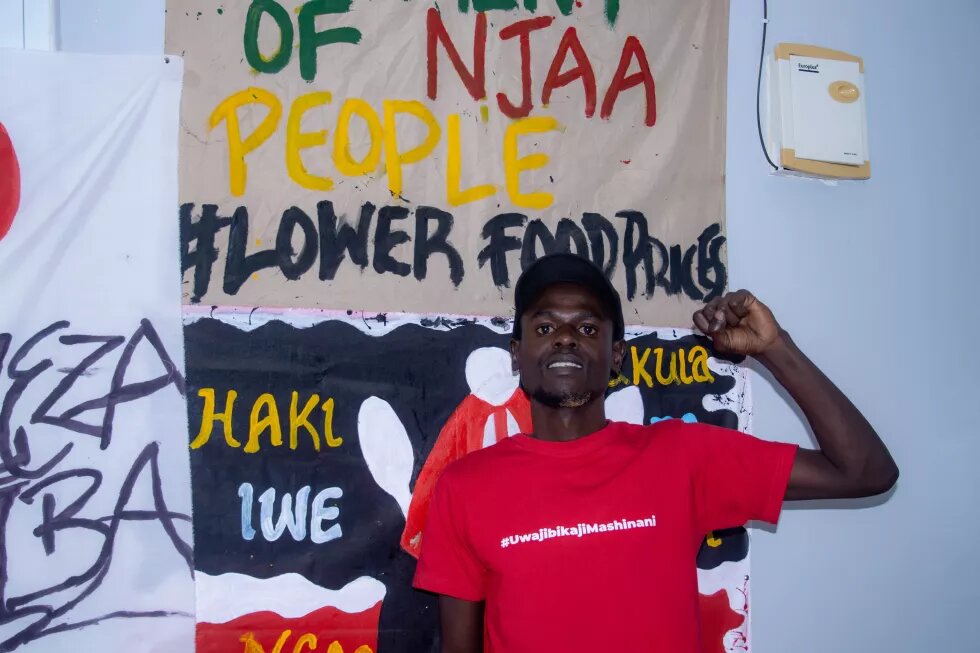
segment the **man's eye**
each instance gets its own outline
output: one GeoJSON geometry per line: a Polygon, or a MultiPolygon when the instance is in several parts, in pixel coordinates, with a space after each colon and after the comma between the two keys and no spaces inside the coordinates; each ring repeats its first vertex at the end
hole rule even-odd
{"type": "Polygon", "coordinates": [[[597,333],[597,329],[594,325],[588,324],[584,324],[579,327],[579,331],[584,335],[588,336],[592,336],[597,333]]]}
{"type": "Polygon", "coordinates": [[[535,328],[536,332],[540,335],[549,335],[552,331],[552,326],[547,324],[543,324],[545,325],[540,325],[535,328]]]}

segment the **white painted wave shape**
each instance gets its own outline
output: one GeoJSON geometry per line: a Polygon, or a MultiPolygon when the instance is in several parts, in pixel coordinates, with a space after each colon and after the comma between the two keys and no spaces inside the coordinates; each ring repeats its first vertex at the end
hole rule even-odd
{"type": "Polygon", "coordinates": [[[316,585],[298,573],[290,573],[263,579],[236,573],[229,573],[213,576],[197,571],[195,577],[197,604],[197,621],[205,623],[224,623],[248,614],[267,611],[275,613],[284,618],[297,618],[328,606],[349,613],[357,613],[371,608],[384,598],[387,588],[379,581],[368,576],[359,577],[338,590],[331,590],[316,585]]]}

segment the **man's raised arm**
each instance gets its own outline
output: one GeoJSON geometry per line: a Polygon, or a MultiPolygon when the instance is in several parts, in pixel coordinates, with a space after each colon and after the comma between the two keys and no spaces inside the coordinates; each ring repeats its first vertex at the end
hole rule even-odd
{"type": "Polygon", "coordinates": [[[711,339],[719,352],[753,356],[763,364],[799,405],[812,429],[820,450],[799,449],[795,459],[785,496],[789,500],[829,498],[855,498],[883,493],[894,485],[898,477],[898,468],[884,444],[870,424],[852,403],[797,347],[787,332],[780,328],[771,311],[748,291],[740,290],[715,299],[694,314],[694,324],[711,339]]]}

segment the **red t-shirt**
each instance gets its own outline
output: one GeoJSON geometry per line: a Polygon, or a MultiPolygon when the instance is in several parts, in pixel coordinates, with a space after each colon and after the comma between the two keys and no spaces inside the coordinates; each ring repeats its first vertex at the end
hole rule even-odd
{"type": "Polygon", "coordinates": [[[727,429],[671,419],[648,427],[612,422],[600,431],[571,442],[546,442],[520,434],[450,464],[439,480],[431,503],[414,584],[418,588],[466,600],[484,602],[488,648],[495,653],[606,651],[693,653],[700,652],[696,555],[704,536],[711,530],[738,526],[754,519],[777,522],[797,446],[768,442],[727,429]]]}

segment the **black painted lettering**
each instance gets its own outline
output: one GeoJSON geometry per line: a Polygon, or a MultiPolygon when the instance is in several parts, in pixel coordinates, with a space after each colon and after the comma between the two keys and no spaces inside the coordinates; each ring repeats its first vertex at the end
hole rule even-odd
{"type": "Polygon", "coordinates": [[[480,252],[478,256],[478,264],[481,269],[489,261],[493,283],[498,287],[509,287],[511,282],[506,258],[507,252],[521,249],[521,239],[507,234],[508,229],[523,227],[527,222],[528,216],[517,213],[506,213],[495,216],[484,225],[481,236],[488,243],[480,252]]]}
{"type": "Polygon", "coordinates": [[[271,249],[263,250],[246,256],[249,233],[249,217],[248,210],[244,207],[240,207],[235,210],[230,222],[228,249],[223,284],[223,290],[226,294],[235,295],[252,274],[267,268],[275,267],[278,263],[276,251],[271,249]]]}
{"type": "Polygon", "coordinates": [[[299,208],[294,206],[284,212],[277,234],[276,243],[276,250],[278,265],[284,276],[290,280],[297,280],[310,269],[316,260],[318,252],[318,238],[316,228],[311,218],[299,208]],[[298,226],[302,232],[303,244],[297,256],[293,246],[294,233],[298,226]]]}
{"type": "Polygon", "coordinates": [[[368,266],[368,255],[367,251],[369,231],[376,207],[369,202],[362,205],[356,229],[345,222],[338,220],[332,202],[324,200],[317,204],[318,220],[320,236],[320,255],[319,276],[320,280],[333,280],[346,255],[350,255],[350,260],[362,269],[368,266]]]}
{"type": "Polygon", "coordinates": [[[727,270],[719,252],[726,242],[726,238],[720,235],[721,231],[721,224],[715,223],[706,228],[698,238],[698,284],[707,291],[703,298],[706,303],[719,296],[724,292],[727,285],[727,270]],[[708,274],[713,271],[713,275],[708,274]]]}
{"type": "Polygon", "coordinates": [[[446,256],[449,266],[451,282],[458,287],[464,276],[464,266],[462,258],[457,250],[448,241],[454,222],[454,217],[449,213],[433,207],[425,206],[420,206],[416,212],[415,248],[413,269],[415,278],[420,281],[426,278],[428,258],[434,253],[440,253],[446,256]],[[429,234],[429,220],[437,223],[435,234],[429,234]]]}
{"type": "Polygon", "coordinates": [[[409,213],[408,208],[395,206],[387,206],[380,209],[378,216],[378,222],[375,234],[374,245],[373,267],[377,273],[382,274],[389,272],[401,276],[408,276],[411,271],[410,265],[394,258],[390,251],[399,245],[410,241],[411,239],[407,232],[397,230],[392,231],[391,227],[393,222],[406,219],[409,213]]]}
{"type": "Polygon", "coordinates": [[[619,237],[611,222],[601,215],[594,213],[584,213],[582,222],[589,240],[591,248],[592,261],[602,269],[607,279],[612,279],[615,273],[619,255],[619,237]],[[605,254],[606,250],[605,245],[607,241],[609,254],[608,259],[605,254]]]}
{"type": "Polygon", "coordinates": [[[206,204],[201,207],[201,214],[198,220],[192,221],[193,203],[186,203],[180,206],[179,216],[180,232],[180,250],[182,273],[194,267],[191,303],[198,303],[208,290],[212,273],[213,265],[219,255],[215,243],[215,236],[220,229],[227,227],[231,224],[231,218],[217,216],[217,205],[206,204]],[[192,242],[194,246],[193,252],[191,248],[192,242]]]}
{"type": "Polygon", "coordinates": [[[558,252],[574,253],[584,258],[588,259],[590,254],[587,240],[585,234],[582,230],[573,220],[566,218],[562,218],[558,223],[555,231],[554,244],[554,251],[558,252]],[[572,252],[572,242],[575,246],[575,251],[572,252]]]}
{"type": "Polygon", "coordinates": [[[637,267],[642,265],[645,283],[644,290],[644,295],[648,298],[653,296],[655,285],[651,239],[648,234],[647,219],[641,212],[628,210],[616,213],[616,217],[626,219],[626,225],[623,242],[623,261],[626,280],[626,290],[627,298],[630,302],[636,297],[637,289],[637,267]]]}

